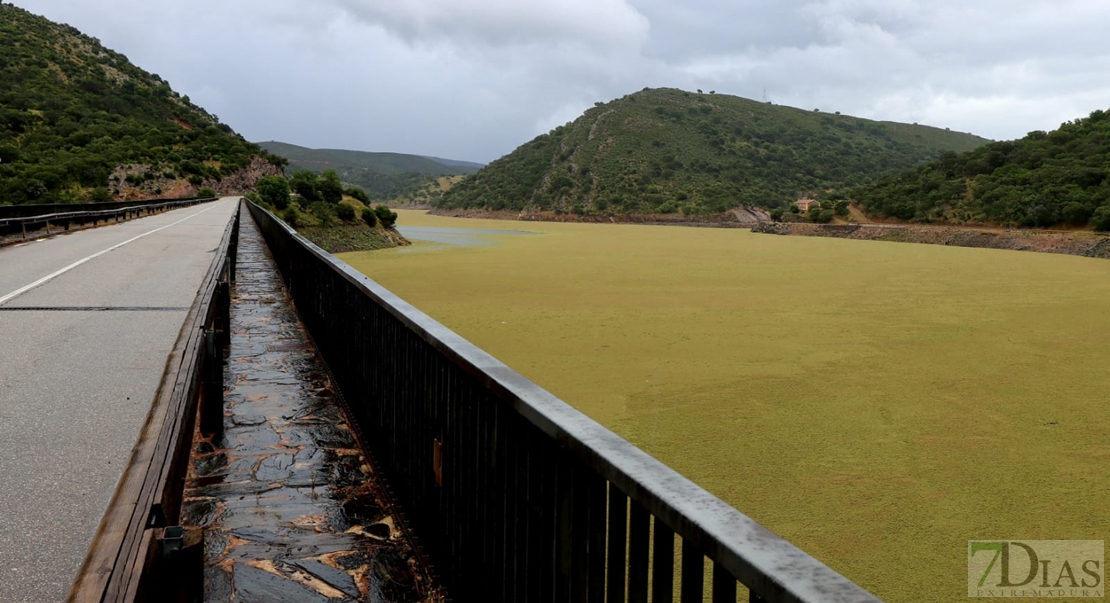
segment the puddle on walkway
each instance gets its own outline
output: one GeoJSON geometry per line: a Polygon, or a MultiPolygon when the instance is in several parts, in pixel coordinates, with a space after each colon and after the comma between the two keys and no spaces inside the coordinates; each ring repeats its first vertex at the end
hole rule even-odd
{"type": "Polygon", "coordinates": [[[371,467],[358,449],[325,372],[285,296],[280,279],[252,221],[244,215],[240,235],[236,292],[232,307],[232,337],[225,383],[225,432],[206,439],[197,434],[181,523],[205,527],[205,602],[372,603],[417,603],[443,601],[391,517],[371,467]]]}
{"type": "MultiPolygon", "coordinates": [[[[466,247],[499,245],[499,242],[483,237],[509,235],[533,235],[538,233],[514,230],[476,229],[437,227],[398,226],[398,231],[409,240],[442,244],[433,249],[438,249],[445,245],[466,247]]],[[[413,251],[418,251],[422,248],[414,248],[413,251]]],[[[431,250],[425,246],[422,250],[431,250]]]]}

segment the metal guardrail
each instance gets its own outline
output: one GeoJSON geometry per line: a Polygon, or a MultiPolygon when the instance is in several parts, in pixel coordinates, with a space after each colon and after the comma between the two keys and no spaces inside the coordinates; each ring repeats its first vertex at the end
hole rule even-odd
{"type": "Polygon", "coordinates": [[[302,237],[270,213],[250,203],[249,208],[264,235],[304,323],[330,369],[367,446],[390,485],[417,544],[456,601],[495,602],[628,601],[662,603],[672,601],[677,572],[680,601],[700,603],[707,593],[714,602],[736,602],[738,581],[750,589],[749,601],[808,603],[827,602],[877,603],[874,596],[546,391],[302,237]],[[703,580],[707,560],[713,564],[708,594],[703,580]]]}
{"type": "Polygon", "coordinates": [[[27,236],[27,227],[31,225],[44,224],[48,235],[52,225],[62,230],[67,230],[74,224],[97,223],[102,220],[107,221],[114,219],[118,221],[166,210],[187,207],[216,200],[215,196],[165,201],[152,200],[137,202],[125,202],[79,205],[60,205],[56,204],[0,206],[0,234],[21,232],[24,240],[27,236]]]}
{"type": "Polygon", "coordinates": [[[230,308],[230,287],[234,277],[240,211],[238,207],[224,234],[167,362],[166,370],[138,440],[69,595],[67,603],[121,603],[199,600],[203,586],[203,534],[197,529],[181,528],[178,524],[193,437],[199,414],[203,430],[216,415],[222,424],[222,400],[223,346],[227,345],[230,308]]]}

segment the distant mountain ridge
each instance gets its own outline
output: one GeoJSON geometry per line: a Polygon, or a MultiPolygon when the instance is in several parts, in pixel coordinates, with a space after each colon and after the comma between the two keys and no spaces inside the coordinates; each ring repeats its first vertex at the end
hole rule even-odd
{"type": "Polygon", "coordinates": [[[445,175],[468,174],[476,172],[484,164],[408,154],[387,152],[372,152],[337,149],[314,149],[277,141],[265,141],[256,144],[274,154],[285,157],[290,160],[290,169],[297,169],[298,164],[318,172],[317,166],[326,166],[321,169],[367,169],[382,174],[418,173],[433,175],[445,175]]]}
{"type": "Polygon", "coordinates": [[[289,171],[304,169],[319,173],[333,168],[343,181],[364,189],[373,201],[380,202],[402,200],[409,202],[427,201],[440,194],[435,184],[441,177],[473,174],[484,166],[479,163],[389,152],[373,152],[332,149],[313,149],[276,141],[265,141],[257,144],[269,152],[289,160],[289,171]]]}
{"type": "Polygon", "coordinates": [[[282,161],[248,142],[215,117],[171,89],[168,82],[135,66],[125,57],[69,25],[58,24],[8,3],[0,3],[0,203],[71,203],[142,197],[189,196],[205,185],[222,192],[249,190],[258,176],[280,172],[282,161]]]}
{"type": "Polygon", "coordinates": [[[434,204],[447,209],[536,210],[575,213],[657,213],[716,214],[738,206],[785,207],[802,195],[870,183],[880,176],[915,167],[948,151],[969,151],[989,142],[984,138],[933,127],[877,121],[763,103],[733,96],[668,89],[646,89],[607,103],[597,103],[575,121],[532,140],[459,183],[434,204]]]}

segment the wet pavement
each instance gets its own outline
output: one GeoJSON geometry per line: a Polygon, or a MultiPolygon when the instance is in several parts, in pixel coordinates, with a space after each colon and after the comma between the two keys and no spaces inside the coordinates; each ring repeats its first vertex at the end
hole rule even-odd
{"type": "Polygon", "coordinates": [[[324,369],[289,302],[275,268],[255,226],[244,211],[240,235],[236,289],[232,304],[232,335],[225,381],[224,433],[211,437],[197,435],[181,523],[205,528],[205,602],[322,602],[411,603],[443,600],[394,521],[370,463],[359,450],[324,369]]]}

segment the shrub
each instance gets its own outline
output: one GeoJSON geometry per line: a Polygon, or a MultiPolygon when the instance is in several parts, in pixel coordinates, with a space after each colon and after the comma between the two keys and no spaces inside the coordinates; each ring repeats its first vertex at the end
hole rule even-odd
{"type": "Polygon", "coordinates": [[[354,220],[355,216],[355,211],[353,207],[345,203],[340,203],[335,208],[336,214],[340,220],[347,222],[354,220]]]}
{"type": "Polygon", "coordinates": [[[361,212],[361,216],[364,222],[369,226],[373,227],[378,224],[378,220],[377,215],[372,208],[366,207],[361,212]]]}
{"type": "Polygon", "coordinates": [[[850,215],[849,208],[849,202],[845,200],[842,200],[835,203],[835,215],[842,217],[847,217],[850,215]]]}
{"type": "Polygon", "coordinates": [[[317,220],[322,227],[330,227],[334,225],[336,216],[335,211],[332,205],[325,201],[318,201],[311,204],[309,210],[317,220]]]}
{"type": "Polygon", "coordinates": [[[282,214],[282,219],[290,226],[296,228],[300,222],[300,213],[296,206],[291,205],[285,209],[285,210],[282,214]]]}
{"type": "Polygon", "coordinates": [[[114,201],[111,193],[105,188],[99,187],[91,190],[88,194],[88,202],[93,203],[101,203],[114,201]]]}
{"type": "Polygon", "coordinates": [[[358,200],[364,204],[368,204],[370,200],[368,195],[363,189],[356,187],[350,187],[344,190],[344,194],[358,200]]]}
{"type": "Polygon", "coordinates": [[[1102,206],[1095,211],[1091,220],[1091,223],[1097,231],[1110,231],[1110,206],[1102,206]]]}
{"type": "Polygon", "coordinates": [[[247,200],[257,204],[261,204],[264,203],[263,198],[256,192],[251,192],[244,195],[247,200]]]}
{"type": "Polygon", "coordinates": [[[784,214],[784,210],[781,208],[775,208],[770,211],[770,216],[772,220],[776,222],[780,222],[784,214]]]}
{"type": "Polygon", "coordinates": [[[217,195],[216,191],[210,187],[202,187],[196,193],[198,197],[206,198],[211,197],[216,197],[217,195]]]}
{"type": "Polygon", "coordinates": [[[392,228],[396,222],[398,214],[387,207],[383,205],[377,205],[374,209],[376,216],[383,227],[388,228],[392,228]]]}

